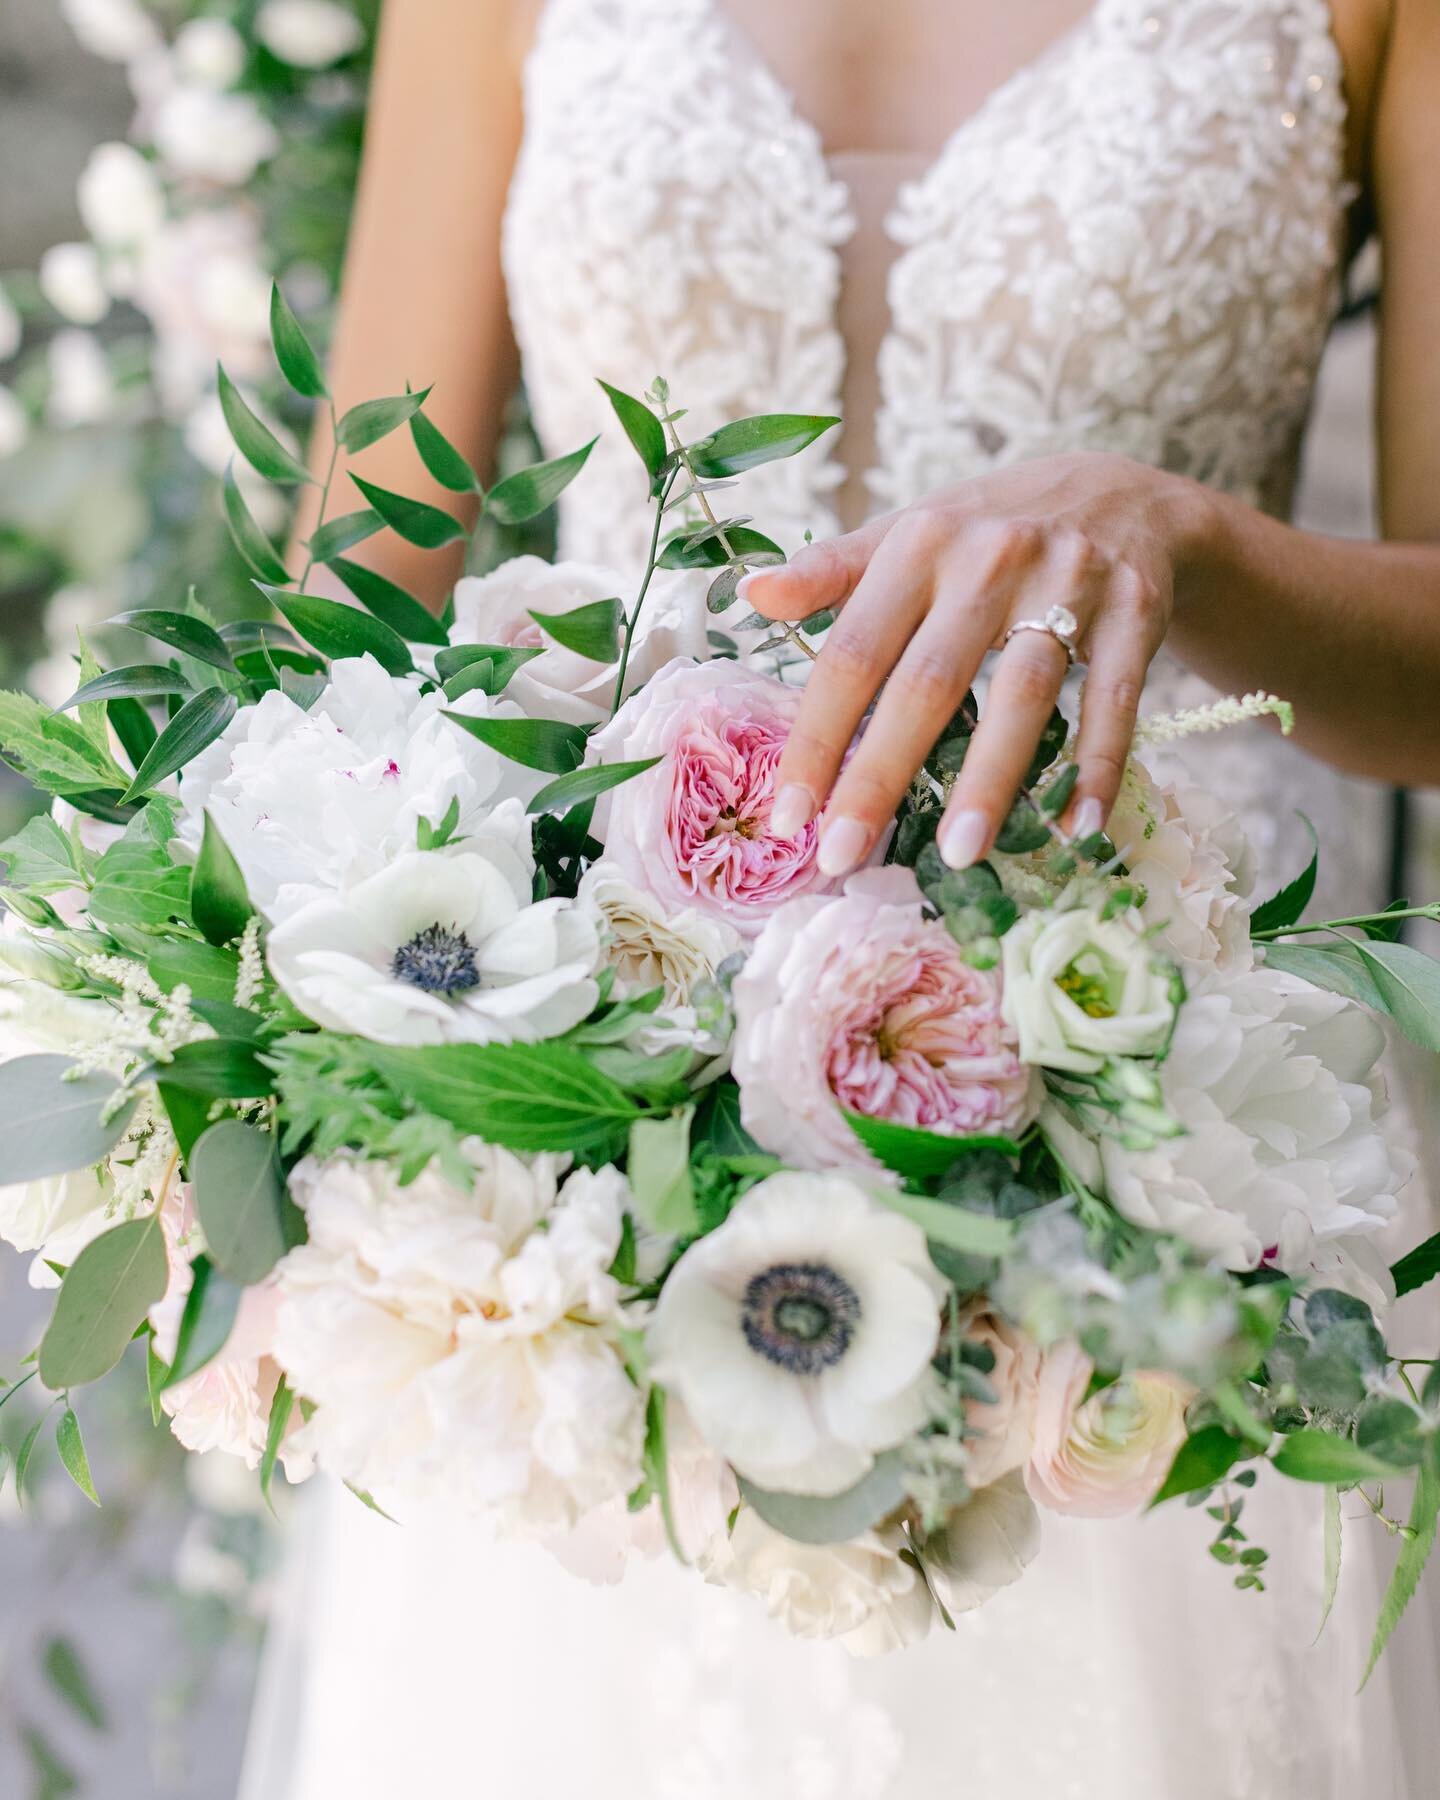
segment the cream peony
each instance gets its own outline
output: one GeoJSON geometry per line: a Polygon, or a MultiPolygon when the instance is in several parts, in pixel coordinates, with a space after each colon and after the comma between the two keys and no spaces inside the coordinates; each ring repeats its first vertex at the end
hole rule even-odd
{"type": "Polygon", "coordinates": [[[415,849],[419,821],[441,822],[453,799],[461,804],[456,836],[473,832],[498,797],[510,765],[442,715],[445,701],[438,692],[422,696],[415,680],[390,676],[372,656],[332,663],[329,686],[308,712],[280,692],[267,693],[257,705],[242,709],[225,732],[186,767],[180,782],[179,842],[191,855],[198,853],[207,808],[244,872],[252,900],[273,919],[314,897],[306,888],[339,888],[387,868],[399,854],[415,849]]]}
{"type": "Polygon", "coordinates": [[[276,1356],[296,1391],[317,1404],[308,1432],[321,1466],[372,1494],[389,1510],[402,1512],[434,1502],[492,1513],[545,1537],[569,1529],[590,1508],[629,1494],[640,1482],[644,1406],[617,1349],[618,1288],[607,1272],[619,1246],[626,1185],[616,1170],[578,1171],[560,1186],[558,1158],[537,1156],[529,1166],[507,1151],[472,1140],[468,1150],[476,1175],[467,1191],[431,1168],[403,1188],[387,1165],[344,1154],[298,1165],[291,1190],[306,1213],[310,1238],[280,1264],[276,1356]]]}
{"type": "Polygon", "coordinates": [[[315,1023],[389,1044],[531,1041],[560,1034],[580,1022],[597,1004],[598,931],[590,912],[564,899],[531,900],[530,824],[518,801],[505,802],[456,852],[413,852],[398,857],[387,867],[340,892],[323,892],[287,915],[268,937],[268,963],[282,989],[315,1023]]]}
{"type": "Polygon", "coordinates": [[[1159,1490],[1186,1435],[1185,1411],[1195,1391],[1175,1375],[1160,1371],[1133,1371],[1086,1400],[1094,1365],[1077,1344],[1065,1341],[1047,1353],[1040,1375],[1035,1447],[1026,1476],[1032,1498],[1053,1511],[1089,1518],[1119,1517],[1141,1511],[1159,1490]]]}
{"type": "Polygon", "coordinates": [[[938,1310],[946,1286],[930,1261],[922,1233],[846,1176],[786,1172],[769,1176],[740,1199],[723,1225],[686,1249],[659,1295],[647,1337],[655,1380],[678,1394],[704,1438],[743,1475],[765,1489],[815,1495],[840,1493],[867,1474],[876,1452],[895,1446],[923,1425],[928,1415],[938,1310]]]}
{"type": "Polygon", "coordinates": [[[1166,1046],[1181,995],[1175,965],[1156,952],[1133,913],[1107,920],[1088,907],[1055,912],[1036,912],[1022,917],[1002,939],[1005,1018],[1018,1034],[1020,1056],[1027,1064],[1077,1073],[1097,1072],[1109,1058],[1155,1056],[1166,1046]]]}

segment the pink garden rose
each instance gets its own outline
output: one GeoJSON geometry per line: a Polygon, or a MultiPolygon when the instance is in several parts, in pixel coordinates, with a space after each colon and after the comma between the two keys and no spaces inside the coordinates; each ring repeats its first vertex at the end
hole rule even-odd
{"type": "Polygon", "coordinates": [[[744,1125],[761,1144],[801,1168],[876,1166],[842,1115],[846,1110],[950,1135],[1016,1134],[1034,1118],[1039,1095],[1035,1076],[1019,1059],[1014,1033],[1002,1017],[1000,975],[968,966],[942,923],[925,917],[920,889],[909,870],[893,868],[852,875],[842,897],[793,900],[770,920],[733,987],[737,1026],[732,1069],[740,1086],[744,1125]]]}
{"type": "Polygon", "coordinates": [[[1026,1478],[1030,1495],[1039,1504],[1057,1512],[1088,1519],[1138,1514],[1157,1494],[1186,1435],[1185,1413],[1195,1390],[1173,1373],[1144,1370],[1130,1372],[1086,1400],[1094,1365],[1076,1343],[1066,1341],[1049,1351],[1041,1368],[1035,1426],[1035,1444],[1026,1478]]]}
{"type": "Polygon", "coordinates": [[[601,797],[593,829],[620,872],[671,911],[692,907],[722,918],[747,937],[757,934],[777,907],[796,896],[833,890],[839,882],[822,874],[817,865],[818,828],[813,821],[792,838],[778,838],[769,829],[776,766],[800,703],[800,691],[728,660],[700,663],[679,657],[666,666],[591,739],[589,765],[663,757],[655,768],[601,797]]]}

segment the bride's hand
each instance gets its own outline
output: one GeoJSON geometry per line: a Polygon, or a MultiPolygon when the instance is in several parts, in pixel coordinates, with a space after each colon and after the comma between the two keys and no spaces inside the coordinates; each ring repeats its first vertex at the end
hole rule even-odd
{"type": "MultiPolygon", "coordinates": [[[[968,688],[987,651],[1000,647],[1010,626],[1063,604],[1078,620],[1079,659],[1088,665],[1081,710],[1078,785],[1066,821],[1082,837],[1102,827],[1116,798],[1147,669],[1169,626],[1176,575],[1204,518],[1204,489],[1116,455],[1082,454],[1039,460],[959,484],[841,538],[807,547],[788,565],[754,573],[740,585],[744,601],[773,620],[798,620],[825,608],[841,608],[819,657],[778,770],[771,829],[788,837],[824,808],[819,860],[826,873],[841,874],[861,864],[968,688]],[[881,697],[858,749],[841,773],[842,758],[876,693],[881,697]]],[[[1003,822],[1063,684],[1068,660],[1062,644],[1042,631],[1024,631],[1011,638],[994,671],[983,718],[954,788],[937,840],[946,862],[963,868],[985,856],[1003,822]]]]}

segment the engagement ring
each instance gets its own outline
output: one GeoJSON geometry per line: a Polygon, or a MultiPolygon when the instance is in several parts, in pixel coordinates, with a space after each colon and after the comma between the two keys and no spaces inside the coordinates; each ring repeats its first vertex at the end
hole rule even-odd
{"type": "Polygon", "coordinates": [[[1080,623],[1069,609],[1061,605],[1053,605],[1041,619],[1029,619],[1017,621],[1007,631],[1004,641],[1006,647],[1019,632],[1031,631],[1040,632],[1053,638],[1066,652],[1068,663],[1073,666],[1078,658],[1077,637],[1080,623]]]}

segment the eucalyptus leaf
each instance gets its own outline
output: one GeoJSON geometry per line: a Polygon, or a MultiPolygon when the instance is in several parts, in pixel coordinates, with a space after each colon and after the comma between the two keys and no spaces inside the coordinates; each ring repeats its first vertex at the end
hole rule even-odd
{"type": "Polygon", "coordinates": [[[839,417],[778,414],[751,416],[724,426],[690,451],[690,464],[699,479],[712,480],[737,475],[760,465],[798,453],[815,441],[818,437],[840,423],[839,417]]]}
{"type": "Polygon", "coordinates": [[[210,1255],[196,1255],[191,1265],[192,1278],[178,1327],[175,1354],[162,1383],[162,1391],[190,1378],[209,1364],[224,1347],[232,1332],[244,1289],[218,1272],[210,1255]]]}
{"type": "MultiPolygon", "coordinates": [[[[79,1423],[73,1409],[66,1407],[57,1425],[57,1448],[62,1465],[78,1489],[98,1508],[101,1504],[92,1477],[79,1423]]],[[[99,1728],[104,1722],[102,1716],[90,1720],[99,1728]]]]}
{"type": "Polygon", "coordinates": [[[341,448],[350,454],[357,454],[412,420],[428,397],[430,388],[421,391],[361,402],[349,409],[338,421],[337,438],[341,448]]]}
{"type": "Polygon", "coordinates": [[[537,516],[551,506],[583,467],[598,438],[569,454],[522,469],[507,477],[490,490],[486,500],[487,511],[502,524],[517,525],[537,516]]]}
{"type": "Polygon", "coordinates": [[[67,1271],[39,1351],[39,1377],[48,1388],[58,1392],[99,1379],[117,1364],[149,1309],[165,1295],[170,1273],[158,1213],[114,1226],[82,1248],[67,1271]]]}
{"type": "Polygon", "coordinates": [[[411,499],[380,487],[352,473],[351,479],[380,518],[402,538],[420,548],[436,549],[465,538],[465,529],[451,514],[427,503],[411,499]]]}
{"type": "Polygon", "coordinates": [[[280,484],[310,484],[314,479],[306,468],[279,440],[251,409],[221,366],[217,371],[218,392],[224,418],[239,451],[263,477],[280,484]]]}
{"type": "Polygon", "coordinates": [[[269,582],[285,583],[290,577],[283,561],[266,534],[254,518],[235,478],[232,465],[226,468],[223,485],[223,502],[230,534],[237,551],[254,575],[269,582]]]}
{"type": "Polygon", "coordinates": [[[821,1546],[848,1542],[859,1537],[904,1505],[907,1494],[906,1469],[900,1453],[892,1450],[879,1455],[870,1471],[853,1487],[835,1496],[821,1498],[765,1491],[741,1476],[739,1483],[742,1498],[768,1526],[794,1541],[821,1546]]]}
{"type": "Polygon", "coordinates": [[[443,647],[449,644],[449,634],[437,617],[404,589],[377,572],[336,555],[330,559],[329,566],[366,609],[403,639],[443,647]]]}
{"type": "Polygon", "coordinates": [[[191,917],[209,943],[220,947],[242,935],[254,912],[242,871],[207,809],[204,815],[202,846],[190,881],[191,917]]]}
{"type": "Polygon", "coordinates": [[[270,326],[271,340],[282,375],[295,392],[305,398],[325,398],[328,392],[319,359],[277,283],[272,286],[270,306],[270,326]]]}
{"type": "Polygon", "coordinates": [[[1395,1466],[1356,1445],[1352,1440],[1320,1429],[1303,1428],[1283,1437],[1272,1459],[1277,1470],[1290,1478],[1310,1482],[1349,1486],[1365,1480],[1393,1477],[1397,1472],[1395,1466]]]}
{"type": "MultiPolygon", "coordinates": [[[[727,550],[743,562],[761,565],[782,563],[786,560],[781,546],[764,534],[748,526],[737,526],[724,532],[725,544],[712,534],[696,542],[693,533],[682,531],[666,541],[656,565],[666,569],[722,568],[731,560],[727,550]]],[[[736,581],[744,570],[736,570],[736,581]]],[[[712,605],[710,610],[717,611],[719,607],[712,605]]]]}
{"type": "Polygon", "coordinates": [[[600,663],[612,664],[619,655],[621,630],[626,619],[623,604],[617,597],[588,603],[562,614],[550,614],[529,608],[529,616],[556,642],[578,655],[600,663]]]}
{"type": "Polygon", "coordinates": [[[1351,940],[1337,940],[1322,946],[1280,942],[1264,944],[1265,966],[1294,975],[1316,986],[1345,996],[1382,1013],[1388,1008],[1371,972],[1360,955],[1357,947],[1351,940]]]}
{"type": "Polygon", "coordinates": [[[115,1078],[98,1071],[71,1074],[77,1067],[71,1059],[54,1053],[9,1058],[0,1063],[0,1117],[5,1123],[0,1138],[0,1186],[9,1186],[67,1173],[93,1165],[107,1155],[123,1136],[134,1108],[132,1102],[107,1119],[101,1117],[119,1089],[115,1078]]]}
{"type": "Polygon", "coordinates": [[[557,721],[482,717],[447,710],[444,716],[502,755],[525,766],[554,774],[566,774],[577,768],[583,759],[589,735],[580,727],[557,721]]]}
{"type": "Polygon", "coordinates": [[[188,700],[161,733],[142,763],[123,798],[127,802],[155,788],[170,775],[183,768],[224,731],[238,711],[238,702],[233,695],[218,689],[205,689],[188,700]]]}
{"type": "Polygon", "coordinates": [[[1440,1051],[1440,966],[1433,957],[1404,944],[1359,939],[1353,946],[1371,976],[1384,1007],[1400,1030],[1413,1042],[1430,1051],[1440,1051]]]}
{"type": "Polygon", "coordinates": [[[304,1235],[302,1217],[289,1198],[274,1134],[238,1120],[223,1120],[211,1126],[198,1141],[189,1160],[197,1210],[211,1258],[226,1275],[243,1286],[257,1285],[304,1235]]]}
{"type": "Polygon", "coordinates": [[[160,641],[172,649],[228,673],[233,673],[234,665],[230,650],[215,628],[191,614],[173,610],[142,608],[122,612],[104,621],[110,625],[120,625],[160,641]]]}
{"type": "Polygon", "coordinates": [[[412,672],[415,664],[402,636],[373,615],[342,603],[310,595],[288,594],[280,589],[261,588],[304,640],[331,660],[371,655],[393,676],[412,672]]]}
{"type": "Polygon", "coordinates": [[[539,790],[528,803],[527,811],[531,814],[561,814],[644,773],[664,759],[658,757],[576,769],[559,777],[539,790]]]}

